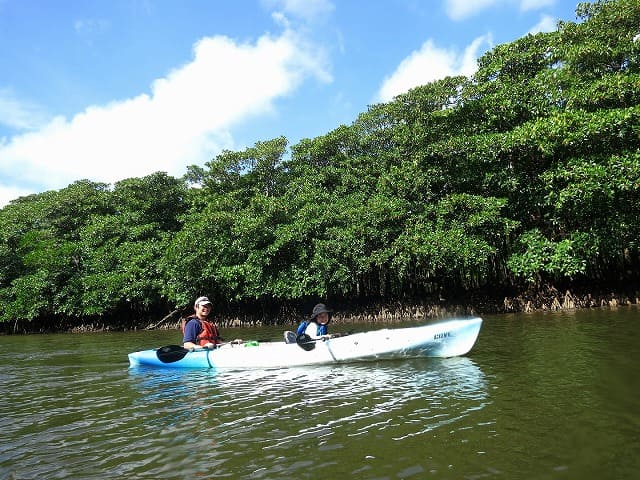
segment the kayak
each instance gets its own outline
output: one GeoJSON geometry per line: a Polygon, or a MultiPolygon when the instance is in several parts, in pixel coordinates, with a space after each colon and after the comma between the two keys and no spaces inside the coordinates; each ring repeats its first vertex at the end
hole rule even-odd
{"type": "Polygon", "coordinates": [[[454,319],[442,322],[414,327],[376,330],[324,339],[313,339],[309,337],[298,337],[298,341],[293,343],[281,342],[246,342],[242,344],[225,344],[216,348],[191,351],[176,345],[128,353],[130,367],[148,366],[170,368],[254,369],[277,368],[312,365],[420,357],[452,357],[467,354],[476,342],[482,322],[481,317],[466,319],[454,319]]]}

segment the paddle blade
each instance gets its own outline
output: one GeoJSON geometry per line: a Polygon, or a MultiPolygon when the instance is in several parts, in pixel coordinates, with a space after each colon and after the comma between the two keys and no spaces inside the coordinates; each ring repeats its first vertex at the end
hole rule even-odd
{"type": "Polygon", "coordinates": [[[302,349],[306,351],[310,351],[314,349],[315,347],[315,340],[314,340],[307,334],[301,334],[296,337],[296,342],[302,349]]]}
{"type": "Polygon", "coordinates": [[[292,343],[296,343],[297,337],[296,333],[292,331],[285,331],[284,333],[284,337],[285,343],[291,344],[292,343]]]}
{"type": "Polygon", "coordinates": [[[184,358],[187,353],[190,351],[178,345],[169,345],[160,348],[155,352],[159,360],[164,363],[172,363],[180,360],[184,358]]]}

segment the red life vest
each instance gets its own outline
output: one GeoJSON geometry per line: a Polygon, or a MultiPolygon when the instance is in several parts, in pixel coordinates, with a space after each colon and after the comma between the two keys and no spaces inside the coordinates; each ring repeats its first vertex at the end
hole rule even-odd
{"type": "Polygon", "coordinates": [[[205,320],[201,320],[196,317],[190,317],[182,320],[181,325],[181,329],[184,336],[185,326],[187,322],[193,319],[198,320],[202,329],[201,333],[197,337],[197,345],[203,346],[209,343],[216,344],[220,344],[222,339],[221,339],[218,328],[214,323],[205,320]]]}

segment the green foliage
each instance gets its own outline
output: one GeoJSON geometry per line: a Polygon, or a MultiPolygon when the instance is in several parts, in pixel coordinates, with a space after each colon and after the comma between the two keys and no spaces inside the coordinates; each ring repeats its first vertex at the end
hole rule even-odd
{"type": "Polygon", "coordinates": [[[640,56],[640,45],[636,38],[640,21],[640,4],[635,0],[625,0],[607,1],[599,0],[592,3],[579,3],[576,12],[578,17],[584,21],[577,23],[560,23],[561,42],[560,52],[568,70],[579,77],[593,79],[611,73],[638,72],[640,56]]]}
{"type": "Polygon", "coordinates": [[[577,232],[572,234],[567,238],[557,241],[549,240],[537,230],[532,230],[522,234],[518,240],[519,252],[512,255],[508,262],[509,268],[515,273],[531,283],[539,282],[543,280],[557,280],[564,277],[572,277],[586,272],[588,258],[597,252],[598,245],[593,243],[593,238],[586,234],[577,232]]]}
{"type": "Polygon", "coordinates": [[[485,285],[490,279],[495,279],[494,262],[499,256],[517,223],[502,216],[501,211],[505,204],[504,200],[493,198],[486,198],[465,194],[454,194],[444,198],[408,223],[405,230],[395,243],[395,255],[392,262],[398,274],[418,277],[410,279],[414,282],[419,280],[470,288],[485,285]]]}
{"type": "Polygon", "coordinates": [[[141,179],[131,179],[118,182],[110,192],[106,185],[82,181],[61,190],[23,198],[2,209],[0,219],[3,226],[2,247],[8,256],[2,262],[3,277],[0,286],[0,319],[7,321],[15,319],[32,320],[43,317],[81,318],[99,314],[112,314],[122,308],[139,312],[159,302],[162,279],[158,276],[157,259],[161,256],[166,235],[182,227],[176,218],[185,211],[186,185],[160,172],[141,179]]]}
{"type": "Polygon", "coordinates": [[[160,172],[146,177],[123,180],[112,186],[81,180],[61,190],[18,199],[0,210],[0,321],[33,320],[141,314],[159,306],[188,306],[197,295],[207,294],[218,303],[256,304],[317,298],[418,297],[433,292],[547,282],[637,279],[640,275],[640,72],[638,68],[640,49],[640,3],[635,0],[609,0],[578,5],[579,23],[560,22],[556,32],[529,35],[491,50],[480,59],[474,77],[450,77],[412,89],[387,103],[372,105],[352,123],[290,147],[284,136],[259,143],[242,151],[223,151],[203,167],[191,165],[181,180],[160,172]]]}

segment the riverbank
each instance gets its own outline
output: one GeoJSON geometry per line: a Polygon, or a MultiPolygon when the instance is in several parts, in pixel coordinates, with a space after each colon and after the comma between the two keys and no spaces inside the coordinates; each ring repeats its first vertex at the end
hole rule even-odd
{"type": "MultiPolygon", "coordinates": [[[[640,304],[640,285],[631,284],[588,289],[579,287],[561,289],[553,286],[516,292],[488,289],[437,295],[417,300],[389,301],[370,299],[363,301],[342,300],[328,303],[334,310],[333,323],[354,323],[389,324],[409,321],[422,321],[459,316],[477,316],[506,313],[528,313],[538,311],[554,311],[611,307],[640,304]]],[[[38,322],[18,322],[0,325],[0,334],[59,333],[83,333],[107,331],[178,329],[181,317],[191,313],[189,309],[179,309],[162,316],[152,314],[147,318],[126,319],[122,318],[68,319],[43,319],[38,322]]],[[[308,316],[308,309],[300,305],[285,304],[258,312],[251,310],[244,311],[238,307],[235,311],[217,312],[216,320],[221,327],[252,327],[264,325],[297,325],[300,320],[308,316]]]]}

